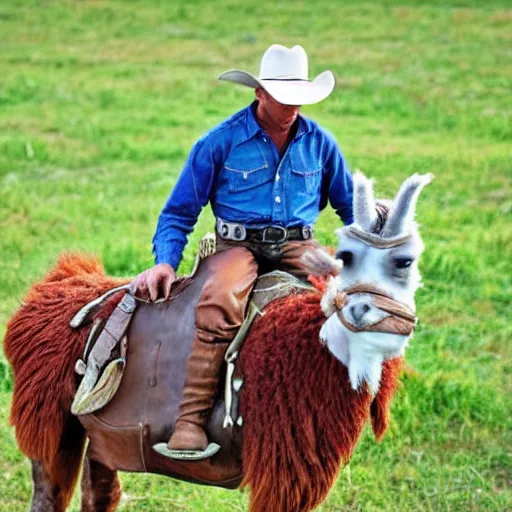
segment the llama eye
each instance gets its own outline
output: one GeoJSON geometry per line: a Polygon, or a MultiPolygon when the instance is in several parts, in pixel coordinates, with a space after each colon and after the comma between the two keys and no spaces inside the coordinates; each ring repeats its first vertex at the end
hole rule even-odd
{"type": "Polygon", "coordinates": [[[344,266],[348,266],[352,264],[353,258],[353,253],[349,251],[338,251],[336,254],[336,259],[339,259],[343,261],[344,266]]]}
{"type": "Polygon", "coordinates": [[[404,269],[410,267],[413,261],[413,259],[404,257],[405,258],[395,258],[394,261],[394,266],[399,269],[404,269]]]}

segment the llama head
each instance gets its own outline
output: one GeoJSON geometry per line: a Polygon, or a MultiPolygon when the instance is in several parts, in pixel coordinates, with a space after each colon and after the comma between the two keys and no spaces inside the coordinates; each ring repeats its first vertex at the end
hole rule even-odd
{"type": "Polygon", "coordinates": [[[421,191],[432,179],[431,175],[414,175],[405,180],[393,202],[374,200],[372,182],[359,172],[354,177],[354,223],[337,231],[339,241],[335,264],[342,268],[338,275],[330,279],[327,290],[322,299],[322,307],[328,319],[321,330],[321,337],[335,357],[348,367],[352,388],[357,389],[366,382],[372,394],[378,392],[383,360],[402,356],[415,326],[415,292],[422,283],[417,263],[423,247],[415,219],[416,202],[421,191]]]}

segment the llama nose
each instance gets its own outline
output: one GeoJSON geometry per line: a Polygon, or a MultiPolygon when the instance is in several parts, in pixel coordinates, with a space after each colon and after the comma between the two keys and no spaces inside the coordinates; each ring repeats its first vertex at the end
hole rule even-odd
{"type": "Polygon", "coordinates": [[[371,308],[368,304],[364,303],[361,303],[351,306],[350,311],[356,326],[360,326],[362,324],[362,320],[365,314],[369,312],[371,308]]]}

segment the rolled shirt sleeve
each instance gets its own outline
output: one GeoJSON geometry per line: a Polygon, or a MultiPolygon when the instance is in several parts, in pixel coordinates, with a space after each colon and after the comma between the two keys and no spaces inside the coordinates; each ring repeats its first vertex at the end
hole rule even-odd
{"type": "Polygon", "coordinates": [[[208,203],[214,180],[216,166],[214,161],[212,149],[205,139],[200,139],[193,147],[176,184],[167,200],[158,220],[156,231],[153,240],[153,252],[156,263],[169,263],[175,270],[179,265],[188,235],[192,232],[202,208],[208,203]]]}

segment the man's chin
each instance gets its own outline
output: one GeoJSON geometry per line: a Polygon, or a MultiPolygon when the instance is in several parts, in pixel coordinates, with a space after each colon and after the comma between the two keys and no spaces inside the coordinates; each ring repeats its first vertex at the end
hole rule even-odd
{"type": "Polygon", "coordinates": [[[298,117],[298,111],[291,116],[287,116],[283,118],[281,118],[279,124],[284,128],[291,128],[293,124],[294,124],[298,117]]]}

